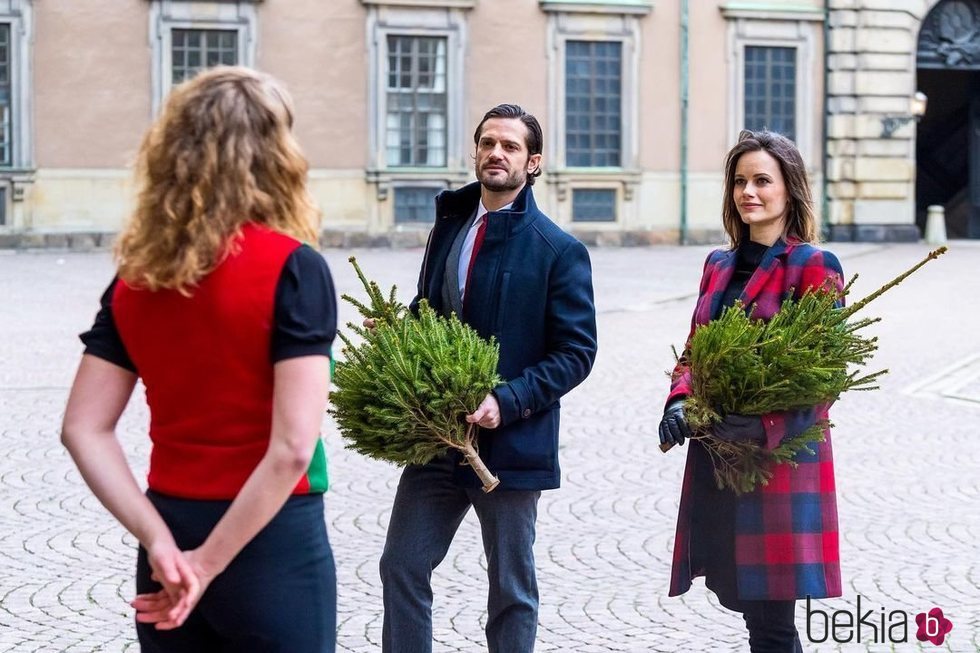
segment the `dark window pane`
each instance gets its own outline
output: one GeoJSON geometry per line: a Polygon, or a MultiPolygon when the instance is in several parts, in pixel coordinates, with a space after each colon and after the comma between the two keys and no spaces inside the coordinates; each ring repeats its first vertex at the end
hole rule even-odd
{"type": "Polygon", "coordinates": [[[745,79],[744,94],[744,127],[751,130],[766,129],[778,132],[795,141],[796,79],[796,47],[775,47],[747,46],[745,50],[744,73],[745,79]]]}
{"type": "Polygon", "coordinates": [[[438,187],[395,187],[394,192],[394,201],[395,223],[404,223],[432,222],[435,214],[434,198],[442,189],[438,187]]]}
{"type": "Polygon", "coordinates": [[[616,220],[616,191],[611,189],[574,189],[572,200],[572,221],[601,221],[608,222],[616,220]]]}
{"type": "Polygon", "coordinates": [[[566,46],[565,123],[566,165],[575,167],[620,166],[620,158],[622,119],[621,113],[622,99],[621,95],[622,47],[619,41],[567,41],[566,46]]]}
{"type": "Polygon", "coordinates": [[[171,53],[172,81],[176,84],[192,77],[203,68],[221,64],[236,65],[240,63],[237,43],[238,33],[234,30],[173,29],[171,33],[172,43],[171,53]]]}

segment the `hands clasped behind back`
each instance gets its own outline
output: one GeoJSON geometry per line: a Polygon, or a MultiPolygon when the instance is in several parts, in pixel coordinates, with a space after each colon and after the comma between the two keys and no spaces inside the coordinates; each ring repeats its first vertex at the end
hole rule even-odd
{"type": "Polygon", "coordinates": [[[195,607],[213,579],[215,574],[207,570],[195,551],[178,551],[175,546],[163,547],[149,546],[147,552],[152,571],[152,579],[162,585],[162,589],[151,593],[139,594],[129,604],[136,609],[136,621],[140,623],[153,624],[157,630],[170,630],[180,627],[186,620],[195,607]]]}

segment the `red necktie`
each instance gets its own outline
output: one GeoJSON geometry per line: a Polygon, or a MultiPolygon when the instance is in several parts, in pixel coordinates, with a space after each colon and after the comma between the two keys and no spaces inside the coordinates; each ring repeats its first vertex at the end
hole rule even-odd
{"type": "Polygon", "coordinates": [[[472,277],[472,274],[476,258],[484,240],[487,226],[487,215],[481,216],[481,222],[477,230],[474,241],[470,259],[468,264],[466,280],[464,286],[464,295],[463,300],[465,305],[466,300],[469,296],[469,288],[472,277]]]}

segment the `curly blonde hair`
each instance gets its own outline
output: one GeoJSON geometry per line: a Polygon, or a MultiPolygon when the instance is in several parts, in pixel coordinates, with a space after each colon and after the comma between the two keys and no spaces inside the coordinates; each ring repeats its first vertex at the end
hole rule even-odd
{"type": "Polygon", "coordinates": [[[126,283],[149,289],[175,289],[185,294],[236,248],[235,241],[243,223],[256,222],[310,243],[317,242],[319,214],[306,188],[308,164],[291,132],[293,120],[292,101],[285,89],[271,76],[247,68],[222,66],[209,69],[171,91],[161,114],[144,137],[136,162],[137,206],[114,246],[119,275],[126,283]]]}

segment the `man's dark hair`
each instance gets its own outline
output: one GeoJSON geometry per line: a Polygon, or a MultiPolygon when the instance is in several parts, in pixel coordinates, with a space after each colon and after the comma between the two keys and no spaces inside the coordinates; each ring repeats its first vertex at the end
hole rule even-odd
{"type": "MultiPolygon", "coordinates": [[[[519,119],[527,127],[526,146],[530,155],[541,154],[543,141],[542,129],[536,117],[526,111],[517,104],[499,104],[491,109],[483,116],[474,133],[474,144],[478,146],[483,126],[486,121],[492,118],[519,119]]],[[[534,172],[528,174],[527,183],[533,185],[535,178],[541,175],[540,165],[534,172]]]]}

